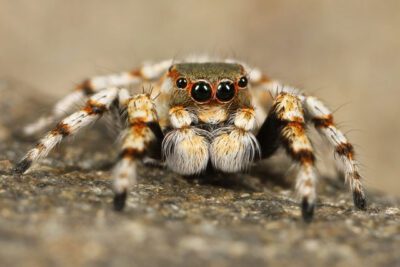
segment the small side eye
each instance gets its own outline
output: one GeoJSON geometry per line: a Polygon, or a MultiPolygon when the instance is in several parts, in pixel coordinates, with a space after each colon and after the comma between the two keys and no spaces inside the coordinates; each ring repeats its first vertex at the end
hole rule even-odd
{"type": "Polygon", "coordinates": [[[178,78],[176,82],[176,86],[181,89],[185,89],[186,88],[188,84],[186,79],[184,78],[178,78]]]}
{"type": "Polygon", "coordinates": [[[240,78],[238,82],[238,86],[241,88],[245,88],[247,86],[248,82],[247,78],[248,77],[244,76],[240,78]]]}

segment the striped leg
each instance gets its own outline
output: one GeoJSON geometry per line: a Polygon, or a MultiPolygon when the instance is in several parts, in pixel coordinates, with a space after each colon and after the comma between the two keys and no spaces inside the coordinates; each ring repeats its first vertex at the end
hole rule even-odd
{"type": "Polygon", "coordinates": [[[94,93],[106,88],[117,87],[138,84],[143,81],[150,81],[158,78],[168,69],[172,62],[172,60],[166,60],[153,64],[143,65],[141,68],[135,69],[129,72],[124,72],[103,76],[97,76],[86,80],[77,86],[76,90],[66,96],[55,104],[51,114],[40,118],[36,121],[26,126],[23,130],[26,135],[32,135],[41,131],[46,128],[57,120],[69,113],[78,105],[94,93]]]}
{"type": "Polygon", "coordinates": [[[342,132],[334,125],[332,115],[328,108],[320,101],[314,97],[308,97],[301,93],[298,89],[288,86],[286,86],[277,81],[270,80],[256,70],[251,81],[254,85],[264,88],[265,94],[270,94],[273,98],[281,92],[285,92],[295,94],[300,99],[305,110],[308,116],[310,116],[315,126],[319,131],[334,147],[339,159],[344,163],[344,170],[346,179],[349,183],[351,189],[353,193],[353,198],[355,206],[360,209],[366,209],[367,202],[361,181],[361,175],[359,174],[358,165],[354,156],[354,149],[342,132]]]}
{"type": "Polygon", "coordinates": [[[286,93],[280,93],[276,98],[267,120],[262,126],[257,136],[262,150],[263,158],[268,156],[277,149],[275,143],[278,141],[282,142],[287,152],[296,163],[298,163],[300,168],[296,178],[296,190],[301,200],[302,215],[305,221],[310,221],[313,215],[316,198],[316,176],[314,164],[315,160],[312,147],[305,131],[305,124],[302,106],[300,100],[294,95],[286,93]],[[269,145],[272,141],[272,147],[269,145]]]}
{"type": "Polygon", "coordinates": [[[45,129],[53,123],[72,111],[77,106],[87,100],[87,97],[84,92],[80,90],[76,90],[66,96],[55,104],[52,111],[51,115],[41,117],[36,121],[25,126],[23,129],[24,134],[28,136],[33,135],[40,132],[45,129]]]}
{"type": "Polygon", "coordinates": [[[361,176],[359,173],[358,166],[354,156],[354,149],[342,132],[334,125],[332,113],[328,109],[321,101],[313,97],[307,97],[305,101],[305,107],[306,111],[310,116],[315,126],[322,135],[325,136],[332,146],[334,146],[336,153],[344,164],[346,181],[348,182],[353,193],[353,198],[355,206],[360,209],[366,209],[366,199],[361,180],[361,176]]]}
{"type": "Polygon", "coordinates": [[[156,110],[153,102],[148,94],[140,94],[129,99],[127,106],[129,126],[124,132],[122,150],[120,154],[120,158],[113,171],[115,197],[114,198],[114,208],[119,211],[123,209],[125,205],[128,190],[130,186],[136,183],[137,177],[136,169],[137,161],[143,159],[144,156],[152,152],[160,153],[161,149],[161,141],[163,137],[163,134],[158,123],[156,110]]]}
{"type": "Polygon", "coordinates": [[[76,134],[79,130],[97,120],[110,106],[117,96],[118,90],[117,88],[109,88],[101,91],[89,98],[84,108],[79,111],[72,114],[64,119],[51,131],[44,136],[34,148],[30,150],[20,162],[14,167],[14,173],[21,174],[28,170],[33,163],[47,156],[49,152],[53,149],[55,145],[59,143],[66,137],[76,134]]]}

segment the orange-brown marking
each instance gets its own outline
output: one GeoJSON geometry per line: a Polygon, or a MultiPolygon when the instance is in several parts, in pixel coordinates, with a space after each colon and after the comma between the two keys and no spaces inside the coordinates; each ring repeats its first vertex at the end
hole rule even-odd
{"type": "Polygon", "coordinates": [[[305,132],[303,123],[302,123],[298,121],[291,121],[290,123],[289,121],[285,127],[285,128],[289,128],[288,127],[293,129],[293,131],[297,136],[300,135],[304,134],[305,132]]]}
{"type": "Polygon", "coordinates": [[[135,69],[129,72],[131,76],[143,78],[143,76],[140,69],[135,69]]]}
{"type": "Polygon", "coordinates": [[[86,105],[83,110],[89,115],[98,115],[104,113],[107,109],[106,105],[99,103],[93,100],[88,100],[86,105]]]}
{"type": "Polygon", "coordinates": [[[170,77],[175,81],[175,79],[177,79],[180,75],[180,73],[173,67],[171,68],[170,69],[167,76],[170,77]]]}
{"type": "Polygon", "coordinates": [[[349,143],[343,143],[339,145],[338,145],[335,150],[339,155],[343,155],[350,159],[353,159],[354,155],[354,150],[353,146],[349,143]]]}
{"type": "MultiPolygon", "coordinates": [[[[358,172],[354,172],[353,175],[353,179],[358,180],[362,179],[361,178],[361,176],[358,172]]],[[[362,192],[362,189],[358,187],[361,185],[357,185],[359,186],[355,187],[355,191],[359,191],[362,192]]]]}
{"type": "Polygon", "coordinates": [[[52,134],[54,135],[59,134],[63,136],[63,137],[68,136],[71,132],[70,126],[64,123],[61,122],[57,124],[56,128],[52,130],[52,134]]]}
{"type": "Polygon", "coordinates": [[[304,149],[297,151],[296,152],[291,150],[290,152],[293,158],[295,158],[295,159],[303,164],[314,164],[315,160],[315,157],[313,153],[314,152],[304,149]]]}
{"type": "Polygon", "coordinates": [[[144,124],[148,122],[147,116],[143,116],[145,117],[137,117],[131,118],[129,119],[129,123],[131,126],[140,124],[144,124]]]}
{"type": "Polygon", "coordinates": [[[36,146],[37,149],[41,151],[47,148],[46,147],[43,143],[38,143],[36,146]]]}
{"type": "MultiPolygon", "coordinates": [[[[287,120],[289,118],[285,118],[286,114],[286,113],[299,109],[303,114],[303,111],[300,104],[298,99],[294,96],[284,92],[277,97],[276,103],[273,109],[273,112],[277,114],[279,118],[283,120],[287,120]]],[[[298,116],[296,117],[290,118],[291,121],[302,122],[304,122],[304,118],[298,116]]]]}
{"type": "Polygon", "coordinates": [[[282,137],[287,151],[295,160],[300,162],[303,164],[314,164],[315,160],[315,155],[314,157],[313,151],[307,149],[303,149],[296,151],[293,150],[293,140],[294,138],[298,138],[305,135],[305,131],[303,123],[296,121],[292,121],[294,122],[288,122],[284,128],[283,131],[285,131],[285,128],[289,130],[290,136],[284,135],[282,137]]]}
{"type": "Polygon", "coordinates": [[[174,113],[185,111],[185,108],[183,106],[177,105],[179,106],[174,106],[170,108],[169,113],[170,115],[174,113]]]}
{"type": "Polygon", "coordinates": [[[271,81],[270,77],[266,76],[268,75],[262,74],[262,76],[260,80],[261,84],[262,83],[270,82],[271,81]]]}
{"type": "Polygon", "coordinates": [[[333,116],[331,114],[324,118],[313,118],[312,120],[316,128],[328,128],[328,127],[333,125],[334,124],[333,120],[333,116]]]}
{"type": "Polygon", "coordinates": [[[261,84],[271,82],[271,80],[267,75],[263,74],[262,75],[259,81],[255,82],[254,85],[256,85],[256,86],[261,84]]]}
{"type": "Polygon", "coordinates": [[[120,157],[125,158],[134,159],[136,157],[141,157],[144,151],[133,148],[125,148],[121,153],[120,157]]]}
{"type": "Polygon", "coordinates": [[[242,108],[241,107],[240,112],[244,114],[242,115],[247,119],[249,120],[253,118],[255,114],[253,113],[255,113],[253,108],[242,108]]]}
{"type": "Polygon", "coordinates": [[[229,115],[227,111],[223,106],[216,104],[210,104],[208,105],[202,106],[198,111],[198,119],[202,122],[209,123],[212,121],[223,122],[227,120],[229,115]]]}
{"type": "Polygon", "coordinates": [[[133,124],[132,123],[131,128],[132,134],[137,137],[144,137],[146,135],[146,131],[148,127],[146,123],[144,122],[137,122],[133,124]]]}
{"type": "Polygon", "coordinates": [[[92,84],[90,79],[85,79],[87,80],[84,80],[81,84],[77,86],[77,90],[81,90],[85,93],[83,94],[89,95],[93,94],[95,92],[92,84]]]}

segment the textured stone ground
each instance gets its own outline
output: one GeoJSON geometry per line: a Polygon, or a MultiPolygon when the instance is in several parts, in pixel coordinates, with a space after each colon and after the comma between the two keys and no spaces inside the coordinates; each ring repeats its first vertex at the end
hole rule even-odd
{"type": "Polygon", "coordinates": [[[211,175],[194,179],[187,179],[160,168],[143,166],[139,168],[140,182],[129,195],[127,207],[123,213],[116,213],[111,209],[112,193],[110,189],[110,167],[115,157],[112,140],[100,126],[61,146],[24,177],[16,177],[11,174],[12,165],[34,142],[18,137],[18,128],[45,109],[39,108],[37,98],[28,96],[22,100],[18,97],[18,89],[4,82],[0,91],[4,97],[0,103],[0,253],[0,266],[220,266],[263,266],[267,265],[290,266],[400,266],[400,220],[399,199],[369,191],[369,206],[367,212],[355,211],[352,205],[351,197],[341,182],[327,179],[321,180],[319,188],[320,195],[314,222],[307,226],[300,218],[300,211],[291,191],[290,178],[281,180],[281,176],[266,171],[267,167],[263,165],[247,175],[211,175]]]}

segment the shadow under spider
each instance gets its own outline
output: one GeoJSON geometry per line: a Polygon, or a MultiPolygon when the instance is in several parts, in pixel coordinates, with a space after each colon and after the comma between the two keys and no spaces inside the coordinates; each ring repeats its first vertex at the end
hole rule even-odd
{"type": "Polygon", "coordinates": [[[196,183],[198,184],[230,189],[235,191],[262,192],[264,188],[275,186],[278,186],[284,189],[288,189],[292,187],[292,182],[287,179],[283,173],[277,173],[270,171],[265,167],[255,166],[247,172],[229,173],[224,173],[216,170],[209,166],[205,172],[199,175],[191,176],[182,176],[188,183],[196,183]]]}

